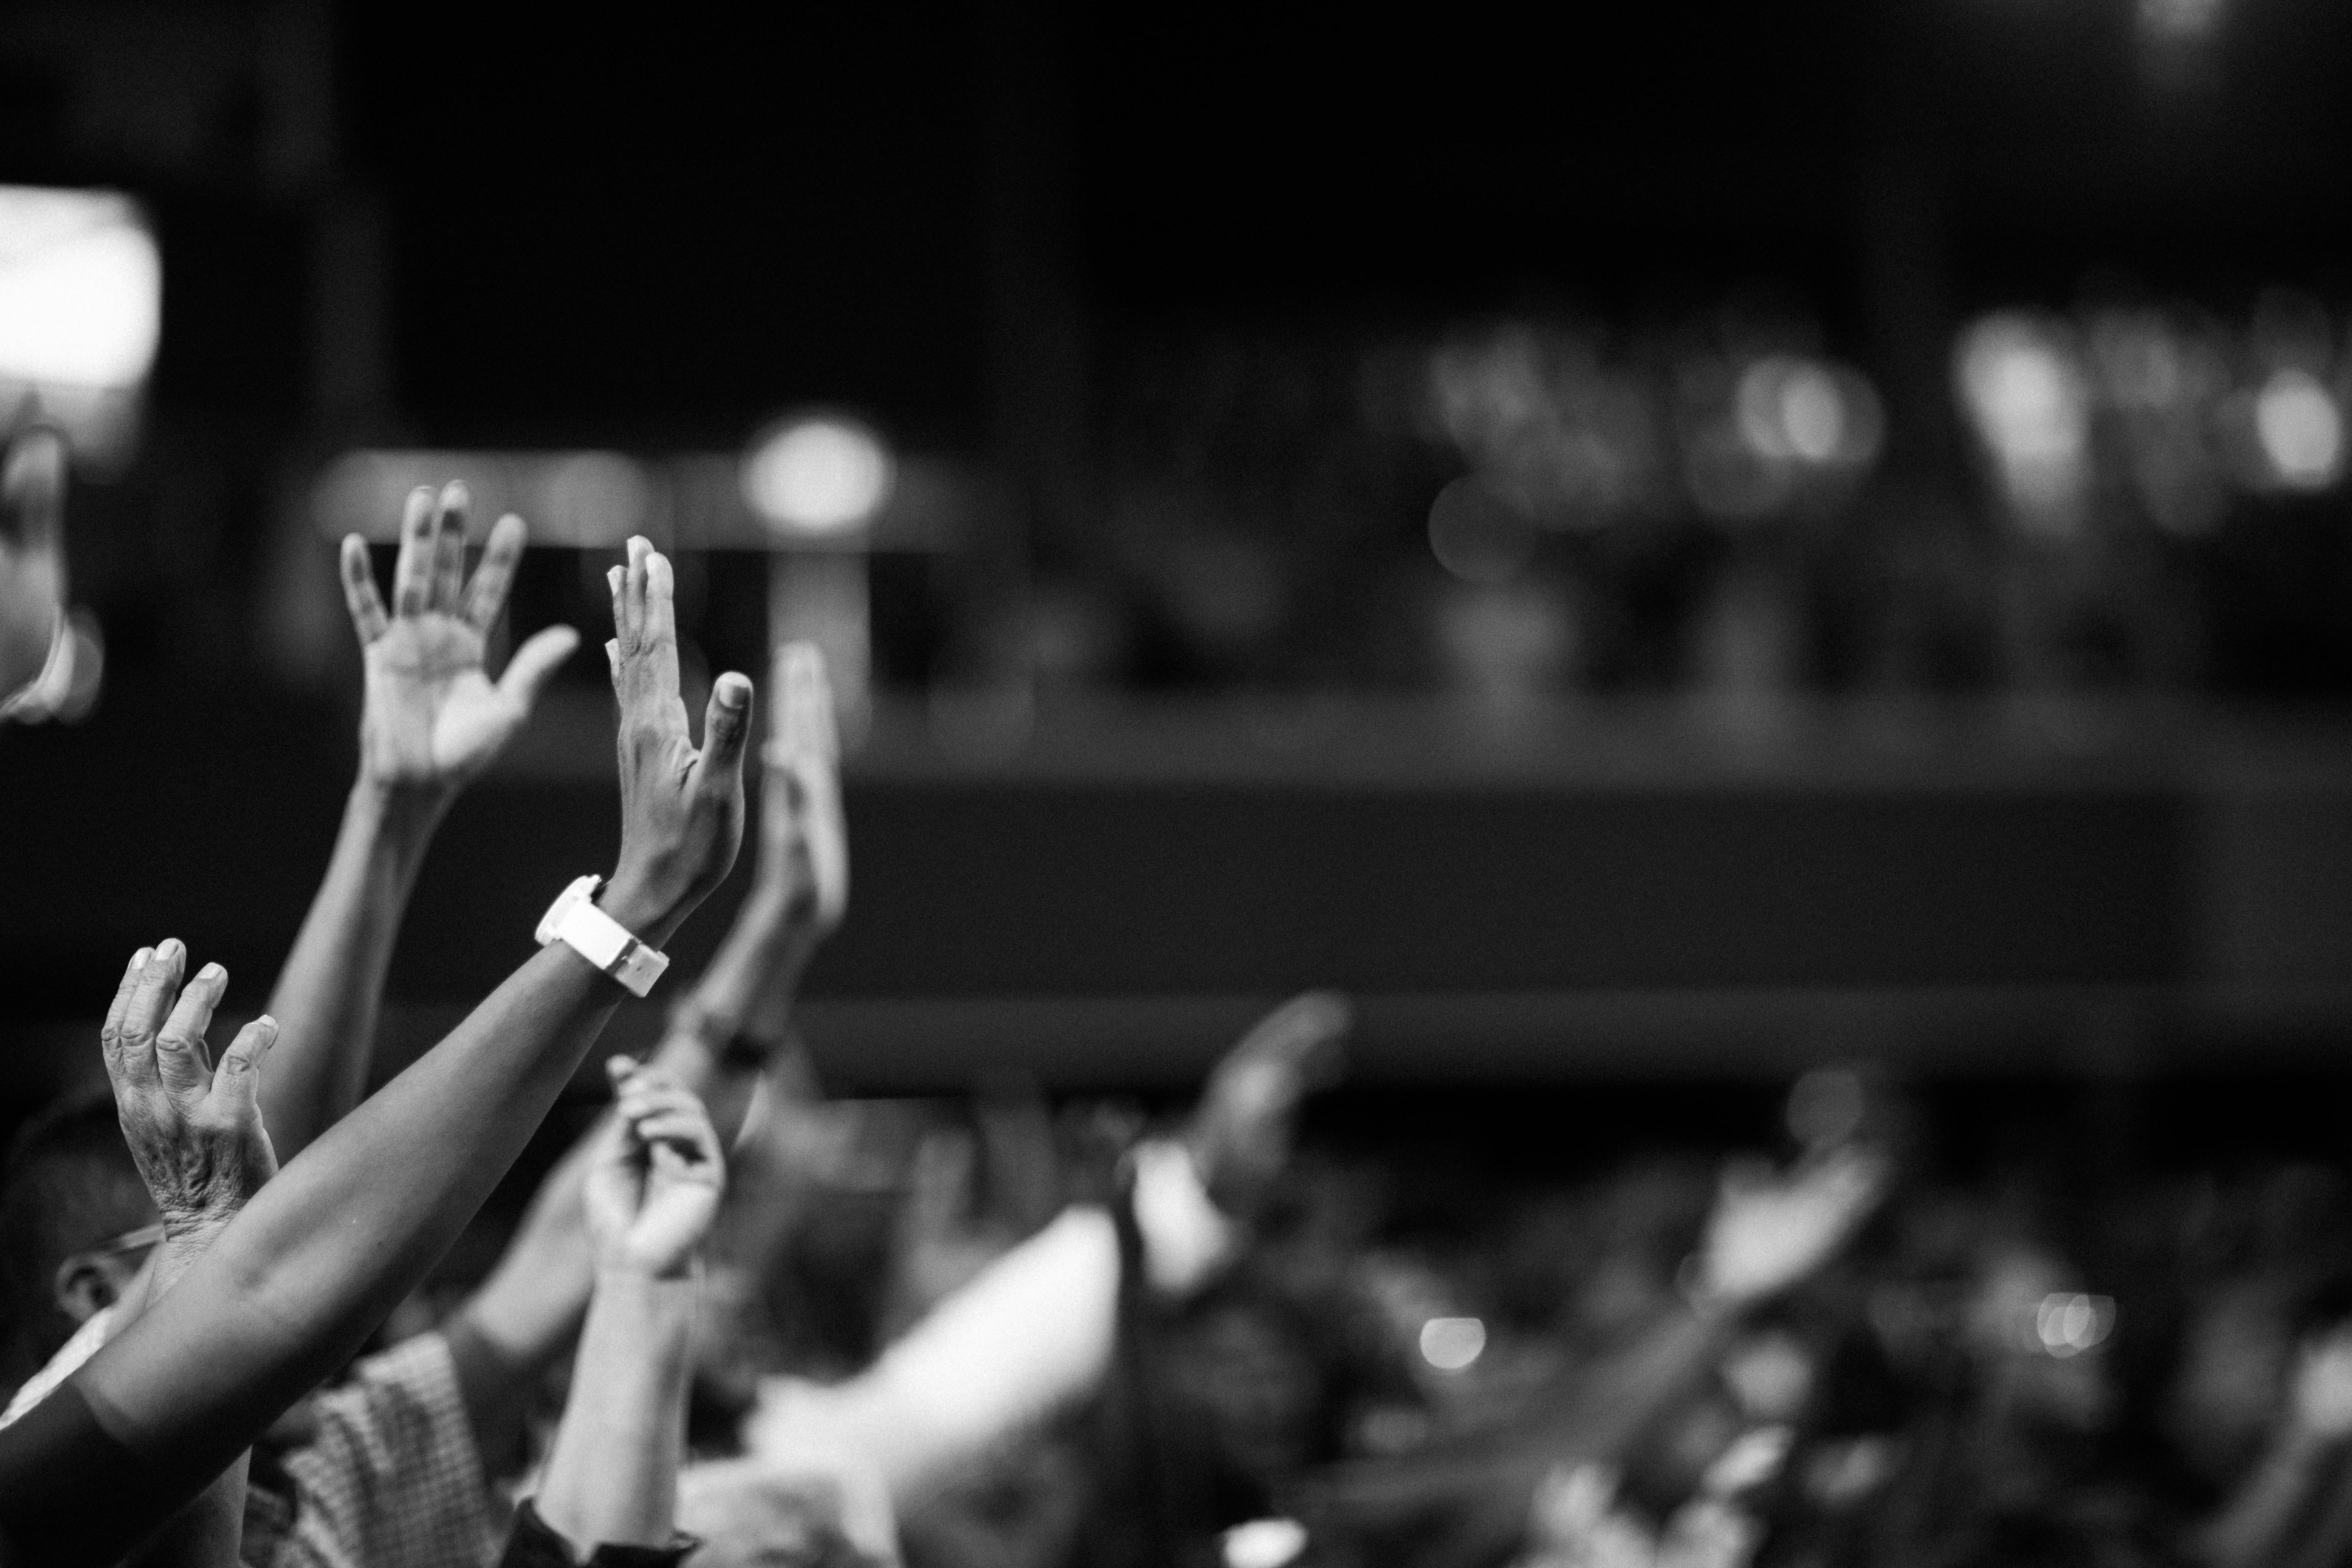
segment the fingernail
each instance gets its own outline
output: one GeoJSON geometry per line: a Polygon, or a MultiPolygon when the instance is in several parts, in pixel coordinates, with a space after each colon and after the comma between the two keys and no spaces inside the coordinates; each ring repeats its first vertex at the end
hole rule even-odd
{"type": "Polygon", "coordinates": [[[461,507],[467,505],[470,500],[468,489],[463,481],[452,479],[444,487],[441,497],[443,505],[446,507],[461,507]]]}
{"type": "Polygon", "coordinates": [[[151,947],[142,947],[134,955],[131,962],[131,968],[134,970],[143,969],[152,956],[153,951],[151,947]]]}
{"type": "Polygon", "coordinates": [[[197,979],[211,984],[218,984],[226,981],[226,976],[225,968],[217,963],[208,963],[199,973],[197,979]]]}
{"type": "Polygon", "coordinates": [[[715,692],[721,705],[731,710],[742,710],[749,704],[751,688],[748,678],[733,671],[720,677],[716,686],[715,692]]]}
{"type": "Polygon", "coordinates": [[[607,574],[608,586],[611,592],[617,595],[620,591],[625,569],[618,565],[609,569],[607,574]]]}
{"type": "Polygon", "coordinates": [[[157,961],[167,964],[175,961],[181,956],[184,951],[183,945],[178,939],[166,939],[157,947],[154,957],[157,961]]]}

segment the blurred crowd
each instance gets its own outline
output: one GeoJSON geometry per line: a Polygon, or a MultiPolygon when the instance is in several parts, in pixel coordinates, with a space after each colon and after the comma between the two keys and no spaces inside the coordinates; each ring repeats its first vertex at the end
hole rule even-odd
{"type": "MultiPolygon", "coordinates": [[[[1009,1079],[959,1105],[828,1099],[792,1024],[802,969],[853,908],[831,682],[814,645],[778,648],[761,720],[740,674],[714,681],[698,743],[682,705],[671,565],[642,538],[609,570],[624,830],[614,873],[580,879],[550,910],[532,957],[431,1052],[364,1095],[383,977],[410,886],[447,804],[511,739],[579,636],[559,626],[525,639],[494,681],[483,658],[525,543],[520,519],[500,519],[469,570],[468,496],[458,485],[410,497],[387,601],[360,539],[345,544],[341,585],[366,664],[358,778],[319,892],[263,1014],[225,1044],[205,1037],[229,977],[168,938],[132,955],[99,1037],[110,1089],[53,1104],[17,1132],[0,1176],[7,1409],[0,1418],[0,1563],[504,1563],[1316,1564],[2322,1564],[2352,1553],[2352,1180],[2340,1168],[2279,1162],[2087,1188],[2053,1149],[1963,1171],[1941,1159],[1905,1089],[1861,1069],[1816,1069],[1793,1085],[1768,1147],[1638,1159],[1577,1180],[1465,1179],[1451,1205],[1417,1201],[1414,1166],[1301,1142],[1300,1117],[1346,1070],[1350,1004],[1309,991],[1263,1017],[1180,1104],[1047,1099],[1009,1079]],[[608,1092],[518,1217],[482,1210],[581,1068],[614,1002],[663,978],[662,946],[748,838],[753,888],[707,970],[670,979],[668,1026],[646,1059],[608,1058],[608,1092]]],[[[10,454],[7,679],[27,689],[52,677],[62,622],[59,453],[36,437],[10,454]]]]}
{"type": "Polygon", "coordinates": [[[2342,690],[2351,668],[2335,607],[2351,573],[2343,486],[2351,368],[2341,307],[2291,289],[2268,289],[2231,313],[2120,293],[2067,312],[2002,309],[1969,321],[1952,342],[1948,381],[1886,388],[1836,352],[1802,302],[1749,291],[1696,309],[1610,314],[1538,309],[1408,334],[1349,329],[1139,334],[1111,372],[1103,446],[1106,518],[1042,539],[1030,654],[1046,683],[1396,683],[1506,697],[1572,691],[2342,690]]]}

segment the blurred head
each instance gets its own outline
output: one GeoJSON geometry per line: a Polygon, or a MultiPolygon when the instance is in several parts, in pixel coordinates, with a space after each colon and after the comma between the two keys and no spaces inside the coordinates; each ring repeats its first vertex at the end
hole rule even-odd
{"type": "Polygon", "coordinates": [[[1322,1457],[1329,1426],[1328,1382],[1309,1329],[1281,1303],[1230,1290],[1214,1292],[1191,1313],[1172,1350],[1177,1373],[1172,1382],[1196,1407],[1223,1454],[1262,1482],[1293,1474],[1322,1457]]]}
{"type": "Polygon", "coordinates": [[[16,1138],[0,1177],[0,1277],[5,1279],[8,1337],[14,1381],[30,1375],[91,1315],[118,1300],[145,1259],[158,1215],[124,1142],[110,1094],[101,1091],[64,1100],[29,1122],[16,1138]]]}

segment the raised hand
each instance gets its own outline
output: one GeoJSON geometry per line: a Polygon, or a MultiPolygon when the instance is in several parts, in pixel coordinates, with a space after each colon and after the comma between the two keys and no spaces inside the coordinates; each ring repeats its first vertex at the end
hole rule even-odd
{"type": "Polygon", "coordinates": [[[53,430],[34,426],[11,441],[0,469],[0,706],[42,674],[64,614],[66,584],[63,538],[63,504],[67,456],[62,440],[53,430]]]}
{"type": "Polygon", "coordinates": [[[1702,1297],[1737,1306],[1760,1300],[1796,1284],[1823,1266],[1874,1208],[1885,1189],[1890,1168],[1877,1152],[1849,1145],[1782,1174],[1738,1164],[1727,1171],[1697,1257],[1698,1275],[1694,1283],[1702,1297]]]}
{"type": "Polygon", "coordinates": [[[207,1054],[204,1033],[226,984],[226,970],[210,963],[182,987],[186,949],[174,939],[135,953],[121,982],[101,1031],[101,1048],[129,1150],[160,1211],[168,1241],[201,1247],[278,1169],[257,1098],[262,1064],[276,1038],[278,1026],[266,1015],[243,1028],[215,1068],[207,1054]]]}
{"type": "Polygon", "coordinates": [[[606,645],[620,710],[618,742],[624,840],[611,889],[598,900],[601,907],[644,941],[657,941],[724,878],[740,846],[743,823],[742,768],[752,692],[750,679],[735,671],[721,675],[714,684],[705,717],[703,746],[694,745],[680,692],[671,564],[641,536],[629,540],[627,563],[610,570],[616,637],[606,645]]]}
{"type": "Polygon", "coordinates": [[[495,684],[485,674],[486,638],[502,611],[527,533],[522,520],[509,513],[496,524],[470,582],[464,574],[467,493],[462,483],[451,482],[438,495],[422,487],[408,497],[394,569],[393,610],[388,616],[377,591],[363,540],[354,533],[342,542],[341,570],[347,605],[363,650],[366,674],[361,750],[362,779],[392,788],[452,792],[486,767],[524,722],[541,688],[578,644],[577,633],[566,626],[543,629],[517,649],[495,684]]]}
{"type": "Polygon", "coordinates": [[[759,859],[754,896],[775,905],[780,919],[797,934],[817,940],[838,927],[845,910],[849,889],[848,847],[839,785],[839,742],[828,679],[821,652],[813,643],[793,642],[777,651],[772,674],[772,733],[763,753],[766,779],[761,804],[759,859]]]}
{"type": "Polygon", "coordinates": [[[686,1271],[716,1217],[724,1183],[723,1163],[717,1136],[700,1101],[661,1070],[614,1056],[606,1064],[617,1093],[616,1114],[599,1131],[582,1194],[586,1221],[600,1267],[651,1278],[676,1278],[686,1271]]]}
{"type": "Polygon", "coordinates": [[[1292,1122],[1300,1101],[1310,1091],[1336,1079],[1341,1069],[1344,1041],[1353,1024],[1353,1008],[1344,996],[1330,991],[1313,991],[1296,996],[1257,1022],[1215,1067],[1194,1115],[1190,1142],[1197,1166],[1220,1205],[1237,1215],[1248,1212],[1263,1200],[1288,1158],[1292,1122]]]}

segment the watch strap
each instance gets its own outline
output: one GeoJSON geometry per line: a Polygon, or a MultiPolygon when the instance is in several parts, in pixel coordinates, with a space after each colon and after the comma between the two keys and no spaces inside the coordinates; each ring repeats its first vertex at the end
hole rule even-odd
{"type": "Polygon", "coordinates": [[[560,940],[635,996],[645,997],[670,963],[667,955],[643,942],[593,902],[604,879],[593,875],[577,879],[565,889],[541,921],[535,935],[542,947],[560,940]]]}

